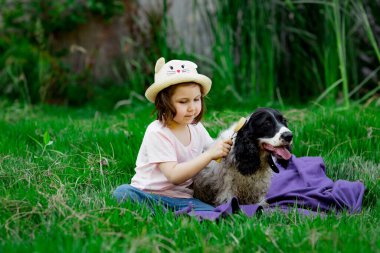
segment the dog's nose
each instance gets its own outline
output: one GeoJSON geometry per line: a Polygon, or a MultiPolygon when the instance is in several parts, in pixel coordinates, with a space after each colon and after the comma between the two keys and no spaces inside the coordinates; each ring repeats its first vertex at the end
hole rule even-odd
{"type": "Polygon", "coordinates": [[[288,142],[291,142],[293,137],[293,136],[292,132],[285,132],[281,134],[281,138],[288,142]]]}

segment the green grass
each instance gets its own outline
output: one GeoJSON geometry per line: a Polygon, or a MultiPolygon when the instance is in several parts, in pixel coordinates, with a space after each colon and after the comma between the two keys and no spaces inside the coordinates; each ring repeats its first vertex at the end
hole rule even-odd
{"type": "MultiPolygon", "coordinates": [[[[123,108],[113,112],[98,112],[93,109],[71,109],[41,106],[31,107],[1,103],[0,108],[0,215],[0,252],[149,252],[153,251],[176,252],[372,252],[379,252],[380,244],[379,212],[380,142],[380,120],[377,107],[353,107],[347,111],[326,107],[309,107],[305,109],[283,109],[295,134],[294,155],[299,156],[322,156],[325,160],[328,176],[333,179],[362,180],[367,187],[362,213],[353,215],[343,214],[315,218],[305,217],[293,212],[287,215],[281,213],[265,214],[249,218],[239,213],[218,222],[201,222],[189,217],[176,217],[171,213],[163,213],[157,206],[157,214],[153,217],[147,208],[129,203],[118,205],[111,195],[114,188],[123,183],[128,183],[133,173],[135,158],[147,124],[155,118],[150,116],[153,107],[123,108]]],[[[250,111],[209,111],[205,119],[205,125],[213,136],[220,130],[250,111]]]]}

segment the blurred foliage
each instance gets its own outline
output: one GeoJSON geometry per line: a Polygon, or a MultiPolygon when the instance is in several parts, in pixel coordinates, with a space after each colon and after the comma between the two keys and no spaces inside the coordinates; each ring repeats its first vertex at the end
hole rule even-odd
{"type": "Polygon", "coordinates": [[[77,105],[84,104],[91,96],[92,88],[89,84],[90,75],[86,70],[75,75],[68,66],[63,63],[61,55],[53,50],[49,44],[49,34],[64,31],[75,30],[77,26],[86,23],[92,15],[102,17],[105,21],[116,15],[123,13],[124,6],[122,1],[114,0],[107,1],[101,0],[61,0],[57,1],[35,0],[22,1],[18,0],[0,0],[0,92],[11,98],[19,98],[29,103],[67,103],[77,105]]]}
{"type": "Polygon", "coordinates": [[[14,32],[30,39],[37,39],[35,36],[35,23],[40,22],[44,31],[44,35],[47,35],[52,32],[57,32],[63,30],[71,30],[75,29],[77,25],[86,23],[91,15],[96,15],[102,17],[107,20],[116,15],[122,14],[124,9],[123,1],[117,0],[58,0],[54,1],[46,0],[29,0],[25,1],[19,0],[0,0],[0,3],[2,7],[0,11],[3,21],[3,28],[5,32],[14,32]]]}
{"type": "Polygon", "coordinates": [[[162,56],[169,60],[175,58],[193,60],[200,66],[200,72],[212,77],[214,88],[209,97],[212,107],[225,107],[228,100],[228,106],[240,106],[250,104],[279,105],[310,102],[334,104],[348,106],[351,100],[355,100],[363,104],[379,100],[380,43],[380,1],[360,0],[309,1],[217,0],[207,1],[193,0],[192,16],[200,16],[201,25],[210,36],[210,44],[201,46],[210,48],[210,55],[200,55],[186,50],[184,44],[186,38],[178,37],[175,31],[179,29],[173,21],[169,12],[173,1],[165,0],[157,1],[77,0],[59,0],[55,1],[39,0],[0,0],[0,92],[13,99],[20,99],[29,103],[51,103],[81,105],[88,102],[110,108],[146,101],[143,96],[145,89],[153,82],[155,61],[162,56]],[[55,50],[50,43],[51,35],[75,30],[95,17],[107,22],[120,15],[127,16],[125,27],[128,32],[120,37],[120,54],[107,68],[112,69],[112,75],[97,79],[93,78],[91,66],[76,74],[63,60],[68,50],[55,50]]]}

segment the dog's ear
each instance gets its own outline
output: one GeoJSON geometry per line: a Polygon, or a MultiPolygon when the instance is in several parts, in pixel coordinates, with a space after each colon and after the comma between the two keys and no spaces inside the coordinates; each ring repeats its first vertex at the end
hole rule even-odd
{"type": "Polygon", "coordinates": [[[259,169],[260,165],[259,149],[257,141],[251,138],[245,133],[239,132],[236,138],[235,143],[234,152],[235,156],[236,166],[239,172],[244,175],[251,175],[259,169]]]}

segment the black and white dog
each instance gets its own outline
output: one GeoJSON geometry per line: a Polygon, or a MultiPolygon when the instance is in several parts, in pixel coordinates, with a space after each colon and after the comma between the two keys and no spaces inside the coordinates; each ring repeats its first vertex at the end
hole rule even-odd
{"type": "MultiPolygon", "coordinates": [[[[270,108],[260,108],[250,115],[245,124],[237,133],[233,140],[233,144],[229,155],[219,163],[213,161],[195,177],[193,186],[194,192],[194,197],[213,205],[219,205],[229,200],[235,195],[238,199],[240,204],[251,204],[258,203],[262,205],[266,205],[265,198],[271,182],[272,171],[279,172],[272,159],[278,159],[284,161],[291,159],[290,147],[292,143],[293,135],[287,126],[287,122],[283,115],[278,111],[270,108]]],[[[219,135],[218,139],[224,139],[231,138],[235,125],[234,125],[219,135]]]]}

